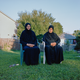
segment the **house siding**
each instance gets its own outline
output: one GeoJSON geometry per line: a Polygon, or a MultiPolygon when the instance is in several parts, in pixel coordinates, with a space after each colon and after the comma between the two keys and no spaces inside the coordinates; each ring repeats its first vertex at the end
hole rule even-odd
{"type": "Polygon", "coordinates": [[[14,33],[15,35],[16,25],[15,21],[11,20],[11,19],[0,12],[0,38],[12,38],[13,36],[14,33]]]}

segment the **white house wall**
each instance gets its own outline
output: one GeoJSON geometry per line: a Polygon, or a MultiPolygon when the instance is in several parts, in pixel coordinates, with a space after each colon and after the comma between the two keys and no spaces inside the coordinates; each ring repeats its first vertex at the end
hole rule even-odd
{"type": "Polygon", "coordinates": [[[65,39],[61,39],[60,44],[60,46],[64,45],[64,43],[65,39]]]}
{"type": "Polygon", "coordinates": [[[16,26],[15,21],[12,20],[6,16],[4,14],[0,13],[0,38],[12,38],[13,34],[15,34],[15,32],[16,26]]]}

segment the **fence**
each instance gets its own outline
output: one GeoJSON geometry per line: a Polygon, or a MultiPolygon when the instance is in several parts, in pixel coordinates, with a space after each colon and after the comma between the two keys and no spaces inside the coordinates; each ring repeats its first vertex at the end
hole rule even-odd
{"type": "MultiPolygon", "coordinates": [[[[19,39],[15,39],[5,38],[0,38],[0,49],[15,50],[20,50],[20,40],[19,39]]],[[[75,49],[73,48],[77,45],[75,44],[70,45],[69,47],[66,45],[64,45],[62,46],[64,51],[66,50],[70,50],[68,51],[75,49]]],[[[40,50],[43,51],[43,43],[40,43],[40,50]]]]}
{"type": "Polygon", "coordinates": [[[74,50],[74,49],[76,45],[77,44],[70,44],[69,46],[65,45],[62,45],[63,51],[67,50],[68,51],[74,50]]]}
{"type": "Polygon", "coordinates": [[[15,50],[20,50],[20,40],[18,39],[4,38],[0,38],[0,49],[3,49],[12,50],[10,49],[15,50]]]}

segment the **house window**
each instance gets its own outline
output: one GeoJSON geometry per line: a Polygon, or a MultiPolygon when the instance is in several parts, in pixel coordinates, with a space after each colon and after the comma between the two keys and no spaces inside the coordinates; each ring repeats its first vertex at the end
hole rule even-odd
{"type": "Polygon", "coordinates": [[[73,40],[70,40],[70,44],[73,44],[73,40]]]}

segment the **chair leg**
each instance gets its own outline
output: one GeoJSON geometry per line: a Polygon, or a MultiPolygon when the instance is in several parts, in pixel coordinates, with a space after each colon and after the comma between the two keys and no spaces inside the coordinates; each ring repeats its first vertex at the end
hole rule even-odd
{"type": "Polygon", "coordinates": [[[43,53],[44,51],[43,56],[43,63],[44,65],[46,60],[45,55],[45,42],[43,40],[43,53]]]}
{"type": "Polygon", "coordinates": [[[43,64],[45,64],[45,52],[44,50],[43,59],[43,64]]]}
{"type": "MultiPolygon", "coordinates": [[[[41,54],[39,52],[39,64],[41,64],[41,54]]],[[[39,45],[38,46],[40,50],[40,43],[38,43],[39,45]]]]}
{"type": "Polygon", "coordinates": [[[21,52],[20,58],[21,56],[20,60],[22,66],[23,58],[23,52],[21,50],[21,52]]]}

